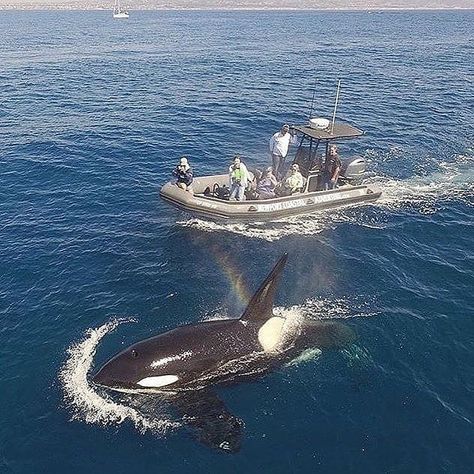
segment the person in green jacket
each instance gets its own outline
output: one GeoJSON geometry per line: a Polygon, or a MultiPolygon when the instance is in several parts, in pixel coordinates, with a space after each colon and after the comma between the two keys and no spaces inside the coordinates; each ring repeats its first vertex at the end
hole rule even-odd
{"type": "Polygon", "coordinates": [[[229,168],[229,174],[230,200],[235,200],[242,201],[246,198],[244,194],[248,181],[248,173],[247,169],[245,165],[241,160],[239,155],[236,155],[232,163],[229,168]]]}

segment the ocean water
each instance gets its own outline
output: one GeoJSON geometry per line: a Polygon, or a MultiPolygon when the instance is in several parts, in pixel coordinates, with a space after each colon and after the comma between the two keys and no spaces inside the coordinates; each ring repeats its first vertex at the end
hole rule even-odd
{"type": "Polygon", "coordinates": [[[197,472],[470,473],[474,464],[474,295],[474,44],[472,11],[444,12],[133,12],[129,21],[113,22],[109,12],[3,12],[0,18],[1,85],[0,118],[0,473],[192,473],[197,472]],[[314,351],[254,382],[217,389],[230,411],[246,423],[242,450],[233,456],[198,444],[173,410],[159,401],[147,404],[132,397],[119,400],[94,390],[87,375],[125,345],[182,324],[240,314],[249,296],[284,251],[290,255],[277,298],[277,310],[290,317],[340,319],[358,334],[356,343],[341,351],[314,351]],[[314,115],[330,116],[338,77],[343,83],[338,116],[366,130],[365,137],[342,146],[342,154],[359,153],[369,160],[368,180],[382,186],[385,195],[376,203],[266,224],[217,224],[191,218],[161,202],[157,193],[180,155],[188,155],[197,175],[225,169],[233,153],[241,153],[248,164],[263,166],[267,161],[267,141],[283,122],[296,123],[306,121],[315,91],[314,115]]]}

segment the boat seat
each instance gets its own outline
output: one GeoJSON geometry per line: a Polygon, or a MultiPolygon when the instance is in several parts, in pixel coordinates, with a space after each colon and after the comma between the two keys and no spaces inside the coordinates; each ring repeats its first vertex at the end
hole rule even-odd
{"type": "Polygon", "coordinates": [[[313,192],[321,190],[321,188],[322,182],[320,173],[315,173],[310,175],[307,181],[308,183],[307,188],[304,188],[309,192],[313,192]]]}
{"type": "Polygon", "coordinates": [[[210,195],[222,200],[229,200],[230,195],[230,191],[229,187],[225,185],[221,186],[220,184],[216,182],[213,186],[212,190],[212,194],[210,194],[210,195]]]}

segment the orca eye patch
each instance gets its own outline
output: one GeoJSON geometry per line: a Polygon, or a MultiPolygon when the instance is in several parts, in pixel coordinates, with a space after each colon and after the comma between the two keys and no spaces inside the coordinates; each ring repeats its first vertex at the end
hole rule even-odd
{"type": "Polygon", "coordinates": [[[131,354],[133,358],[137,358],[138,356],[138,352],[134,349],[132,349],[131,352],[131,354]]]}

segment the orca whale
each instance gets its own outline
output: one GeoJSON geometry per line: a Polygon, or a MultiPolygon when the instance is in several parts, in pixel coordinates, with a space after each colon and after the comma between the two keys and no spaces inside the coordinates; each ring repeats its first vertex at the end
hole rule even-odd
{"type": "Polygon", "coordinates": [[[293,359],[307,349],[315,347],[320,349],[344,347],[355,339],[355,334],[348,326],[332,321],[305,321],[285,329],[286,319],[273,314],[273,302],[279,280],[289,255],[284,254],[279,260],[253,296],[240,319],[214,320],[183,326],[136,343],[116,355],[103,365],[92,378],[93,384],[121,392],[144,393],[158,393],[166,397],[194,429],[201,441],[211,446],[234,452],[240,449],[243,422],[227,411],[226,407],[210,388],[214,385],[244,380],[260,375],[293,359]]]}

